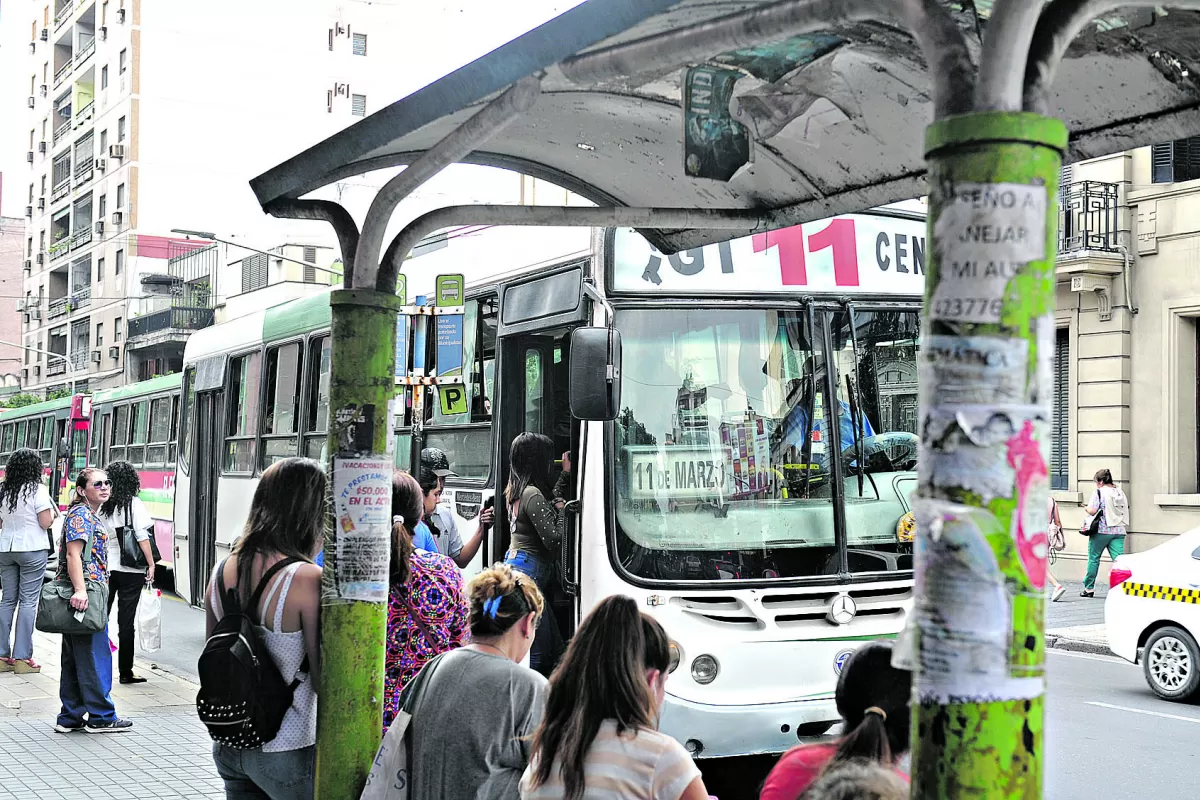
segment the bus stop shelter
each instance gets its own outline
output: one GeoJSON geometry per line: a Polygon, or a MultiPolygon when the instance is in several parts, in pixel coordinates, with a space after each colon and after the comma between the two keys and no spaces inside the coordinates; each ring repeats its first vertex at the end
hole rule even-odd
{"type": "MultiPolygon", "coordinates": [[[[918,519],[916,685],[913,796],[972,796],[971,787],[999,787],[987,796],[1040,797],[1041,696],[1028,688],[1043,680],[1037,568],[994,536],[996,570],[979,578],[1007,585],[1011,600],[1013,645],[996,698],[950,667],[930,684],[940,632],[922,600],[949,587],[939,540],[1012,528],[1019,544],[1026,491],[1040,479],[1036,442],[1049,398],[1033,358],[1051,310],[1053,254],[1036,241],[1054,238],[1056,192],[1060,165],[1200,132],[1200,2],[1126,3],[1107,0],[727,0],[589,0],[284,162],[250,182],[264,211],[275,216],[327,220],[340,238],[347,296],[334,300],[334,413],[387,403],[391,390],[389,330],[394,330],[396,276],[405,257],[422,237],[444,227],[464,224],[634,226],[664,254],[929,194],[931,255],[927,297],[962,301],[969,292],[938,273],[939,262],[959,258],[946,230],[1036,222],[1033,247],[996,251],[1026,277],[987,285],[980,311],[954,312],[934,301],[927,310],[925,337],[971,349],[1016,342],[1028,354],[1021,397],[969,409],[945,404],[937,364],[930,364],[921,413],[926,433],[921,459],[1004,459],[1015,474],[1012,498],[981,498],[968,479],[956,486],[937,485],[923,475],[919,496],[929,507],[918,519]],[[596,207],[454,206],[424,214],[387,242],[383,234],[397,203],[452,162],[499,166],[554,182],[594,202],[596,207]],[[396,165],[407,167],[379,191],[360,230],[343,208],[307,195],[345,177],[396,165]],[[1005,217],[978,208],[960,213],[968,197],[1004,196],[1014,186],[1034,215],[1005,217]],[[1003,419],[1010,436],[996,444],[990,426],[971,422],[982,408],[984,420],[1003,419]]],[[[381,640],[381,607],[352,603],[325,606],[322,634],[332,660],[323,671],[317,792],[321,798],[356,796],[377,745],[378,729],[370,674],[381,640]]],[[[379,426],[353,441],[330,434],[334,458],[385,452],[385,431],[379,426]]]]}

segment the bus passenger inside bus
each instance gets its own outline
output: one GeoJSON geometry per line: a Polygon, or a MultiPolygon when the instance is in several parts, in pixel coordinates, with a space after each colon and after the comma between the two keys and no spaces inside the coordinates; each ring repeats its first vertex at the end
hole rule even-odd
{"type": "Polygon", "coordinates": [[[617,477],[615,483],[619,564],[635,577],[677,581],[811,577],[911,569],[911,544],[896,529],[909,508],[908,495],[916,484],[916,308],[829,305],[784,311],[762,307],[622,309],[615,319],[623,338],[622,408],[616,423],[617,477]]]}

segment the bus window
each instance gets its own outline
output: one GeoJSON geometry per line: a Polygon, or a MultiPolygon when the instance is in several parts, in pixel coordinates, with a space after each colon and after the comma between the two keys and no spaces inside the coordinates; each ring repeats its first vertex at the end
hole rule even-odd
{"type": "Polygon", "coordinates": [[[27,421],[23,420],[17,422],[15,434],[14,449],[18,449],[24,446],[25,440],[27,433],[27,421]]]}
{"type": "Polygon", "coordinates": [[[82,427],[72,431],[70,458],[68,473],[69,483],[74,484],[79,472],[87,466],[88,428],[82,427]]]}
{"type": "Polygon", "coordinates": [[[177,457],[177,440],[179,428],[180,414],[180,395],[176,394],[171,396],[171,413],[169,431],[169,438],[167,463],[172,464],[176,463],[177,457]]]}
{"type": "Polygon", "coordinates": [[[109,463],[108,456],[112,425],[112,412],[105,412],[97,417],[93,416],[92,441],[92,449],[91,464],[101,467],[109,463]]]}
{"type": "Polygon", "coordinates": [[[3,450],[5,454],[12,452],[14,448],[15,426],[12,422],[3,426],[3,450]]]}
{"type": "Polygon", "coordinates": [[[29,421],[29,425],[25,446],[35,450],[39,448],[40,444],[42,418],[36,418],[29,421]]]}
{"type": "Polygon", "coordinates": [[[301,395],[299,388],[301,365],[301,343],[296,342],[267,350],[266,363],[265,412],[263,416],[263,449],[261,466],[265,468],[271,464],[284,458],[297,455],[298,442],[296,437],[301,395]]]}
{"type": "Polygon", "coordinates": [[[225,473],[250,474],[254,471],[259,399],[260,369],[260,352],[253,352],[231,360],[227,397],[229,408],[224,465],[225,473]]]}
{"type": "Polygon", "coordinates": [[[330,394],[330,377],[331,343],[329,336],[311,339],[308,346],[307,396],[304,444],[304,455],[310,458],[321,459],[326,444],[330,394]]]}
{"type": "Polygon", "coordinates": [[[135,466],[143,466],[146,460],[146,450],[148,418],[148,401],[141,401],[130,406],[130,429],[129,444],[126,459],[135,466]]]}
{"type": "Polygon", "coordinates": [[[158,466],[163,466],[167,464],[168,456],[168,443],[172,436],[171,397],[162,397],[151,400],[149,418],[149,442],[146,452],[146,463],[158,466]]]}
{"type": "Polygon", "coordinates": [[[51,416],[43,417],[41,453],[43,463],[48,467],[52,466],[55,459],[54,448],[55,450],[54,433],[54,418],[51,416]]]}
{"type": "Polygon", "coordinates": [[[130,408],[127,404],[116,407],[114,414],[114,422],[110,438],[110,450],[109,457],[110,461],[126,460],[126,445],[128,441],[129,417],[130,408]]]}
{"type": "Polygon", "coordinates": [[[528,348],[525,353],[525,398],[526,406],[524,431],[542,431],[543,369],[543,356],[542,351],[536,348],[528,348]]]}
{"type": "Polygon", "coordinates": [[[188,367],[184,373],[178,432],[180,447],[180,452],[178,462],[180,470],[187,475],[190,465],[190,447],[192,435],[190,424],[191,411],[195,404],[195,367],[188,367]]]}

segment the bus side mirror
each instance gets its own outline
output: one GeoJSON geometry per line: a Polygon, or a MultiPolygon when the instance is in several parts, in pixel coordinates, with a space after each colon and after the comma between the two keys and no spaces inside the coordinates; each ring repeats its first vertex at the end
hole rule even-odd
{"type": "Polygon", "coordinates": [[[570,359],[569,402],[572,415],[578,419],[588,421],[611,421],[618,416],[620,405],[621,339],[619,331],[605,327],[581,327],[572,332],[570,342],[570,359]]]}

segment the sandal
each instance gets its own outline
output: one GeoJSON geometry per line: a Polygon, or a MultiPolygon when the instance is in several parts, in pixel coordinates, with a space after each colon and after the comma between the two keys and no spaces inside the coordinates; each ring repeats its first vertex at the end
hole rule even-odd
{"type": "Polygon", "coordinates": [[[13,669],[16,674],[31,674],[40,673],[42,668],[40,664],[37,664],[32,658],[24,660],[16,660],[13,664],[13,669]]]}
{"type": "Polygon", "coordinates": [[[0,673],[14,671],[15,667],[15,661],[10,658],[0,658],[0,673]]]}

